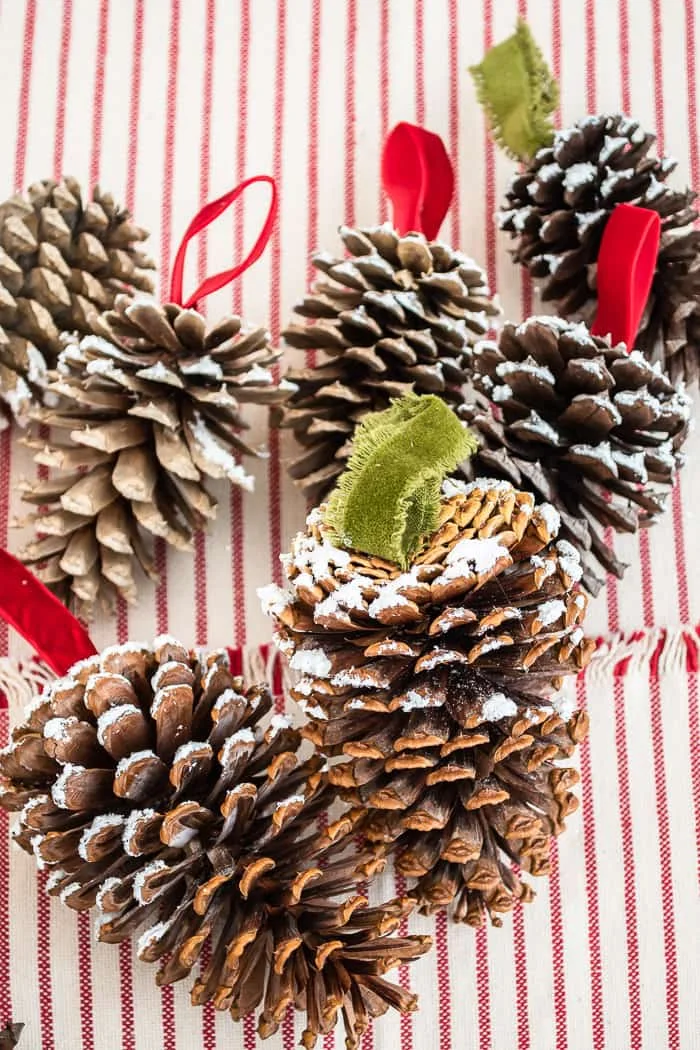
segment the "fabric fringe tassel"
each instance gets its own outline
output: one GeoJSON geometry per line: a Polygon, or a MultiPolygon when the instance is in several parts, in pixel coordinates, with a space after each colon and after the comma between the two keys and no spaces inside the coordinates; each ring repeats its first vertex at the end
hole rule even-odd
{"type": "Polygon", "coordinates": [[[700,625],[687,625],[670,628],[651,628],[638,631],[599,638],[597,652],[586,671],[587,681],[594,682],[606,676],[620,677],[632,673],[642,673],[656,677],[676,673],[697,673],[700,668],[700,625]]]}
{"type": "Polygon", "coordinates": [[[22,709],[56,677],[50,669],[37,660],[18,661],[3,656],[0,660],[0,707],[18,708],[22,709]]]}

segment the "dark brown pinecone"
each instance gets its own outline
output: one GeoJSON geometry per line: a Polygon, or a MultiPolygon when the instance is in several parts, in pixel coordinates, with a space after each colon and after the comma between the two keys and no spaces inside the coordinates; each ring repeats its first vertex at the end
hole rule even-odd
{"type": "Polygon", "coordinates": [[[555,317],[532,317],[519,326],[505,324],[498,342],[483,341],[470,352],[473,384],[491,404],[461,412],[482,440],[480,450],[462,469],[468,478],[482,473],[504,479],[553,504],[561,516],[564,536],[580,550],[584,569],[584,585],[595,594],[604,581],[595,574],[598,567],[622,577],[625,566],[615,556],[597,526],[630,533],[653,522],[662,511],[676,474],[685,459],[681,450],[689,429],[690,399],[637,351],[628,354],[623,345],[612,347],[608,341],[590,334],[583,323],[573,324],[555,317]]]}
{"type": "Polygon", "coordinates": [[[144,537],[159,536],[178,549],[191,549],[194,534],[216,516],[217,503],[206,484],[208,479],[228,478],[231,483],[251,490],[253,481],[239,461],[242,456],[261,454],[242,439],[241,432],[248,427],[243,411],[245,404],[277,405],[288,396],[289,383],[276,384],[269,368],[281,354],[271,348],[265,329],[244,330],[239,317],[227,317],[209,329],[200,313],[171,304],[122,297],[105,317],[111,337],[89,336],[62,351],[57,372],[48,388],[58,399],[57,407],[43,410],[41,419],[53,427],[51,440],[33,439],[37,462],[59,470],[51,479],[24,485],[23,498],[42,507],[33,520],[42,537],[25,548],[21,556],[59,596],[87,613],[98,597],[109,601],[115,592],[132,601],[136,592],[134,569],[138,563],[149,576],[154,572],[144,537]]]}
{"type": "Polygon", "coordinates": [[[514,258],[540,280],[542,299],[553,303],[559,316],[582,317],[591,323],[596,310],[596,262],[606,222],[617,203],[631,203],[659,212],[662,224],[662,236],[654,283],[635,345],[653,362],[661,361],[672,380],[696,381],[698,375],[700,347],[700,230],[694,229],[696,192],[672,189],[666,182],[678,163],[673,158],[649,156],[656,136],[643,130],[637,121],[615,113],[588,117],[570,128],[557,132],[552,145],[539,150],[532,161],[512,178],[498,222],[515,239],[514,258]]]}
{"type": "Polygon", "coordinates": [[[533,891],[512,874],[511,860],[533,875],[547,871],[550,835],[558,834],[577,803],[570,790],[578,774],[557,764],[586,733],[586,715],[573,713],[558,693],[564,675],[575,674],[589,661],[594,646],[580,628],[588,600],[575,586],[581,574],[577,552],[567,542],[557,541],[558,515],[551,506],[535,506],[533,496],[502,482],[478,481],[470,485],[445,481],[440,526],[406,573],[378,558],[335,548],[328,539],[322,508],[311,513],[306,533],[297,535],[286,563],[290,589],[264,588],[260,595],[275,621],[277,642],[301,677],[293,690],[311,723],[304,731],[322,752],[344,759],[330,767],[330,779],[356,808],[369,841],[397,844],[399,871],[419,879],[412,893],[428,910],[455,901],[454,918],[478,925],[487,912],[494,921],[518,899],[529,900],[533,891]]]}
{"type": "Polygon", "coordinates": [[[18,193],[0,205],[0,421],[3,410],[24,424],[33,399],[37,397],[45,385],[47,368],[54,366],[62,346],[61,332],[91,333],[100,330],[99,313],[112,307],[119,292],[151,291],[153,263],[141,250],[148,233],[133,222],[128,212],[116,205],[111,195],[94,188],[91,199],[85,201],[78,181],[68,176],[59,181],[46,180],[32,184],[25,193],[18,193]]]}
{"type": "Polygon", "coordinates": [[[429,938],[388,936],[412,908],[410,899],[398,899],[370,909],[357,887],[361,879],[382,867],[382,849],[358,855],[352,847],[355,817],[347,815],[320,831],[317,820],[334,798],[318,756],[303,762],[297,753],[300,737],[279,714],[262,727],[272,701],[266,686],[245,687],[230,671],[224,651],[197,654],[165,635],[152,645],[116,645],[80,663],[36,701],[0,756],[0,801],[6,809],[21,811],[16,841],[50,871],[49,891],[77,910],[99,908],[98,939],[112,944],[138,934],[138,956],[147,962],[161,961],[157,982],[165,985],[188,976],[209,944],[209,961],[202,966],[191,993],[194,1005],[210,1002],[236,1019],[257,1011],[261,1037],[274,1033],[291,1003],[307,1013],[306,1048],[334,1027],[339,1011],[345,1019],[348,1047],[356,1047],[370,1020],[390,1008],[415,1009],[416,997],[383,979],[384,972],[425,952],[429,938]]]}
{"type": "Polygon", "coordinates": [[[286,377],[297,386],[279,420],[281,427],[291,429],[304,451],[289,464],[289,472],[312,504],[324,498],[345,469],[355,427],[366,414],[388,408],[391,400],[411,392],[436,394],[455,406],[464,402],[462,387],[467,378],[464,363],[466,349],[490,328],[490,320],[500,312],[490,292],[484,272],[472,259],[440,242],[428,242],[420,233],[401,236],[388,224],[369,229],[340,228],[340,234],[350,257],[340,259],[321,251],[313,257],[313,264],[322,275],[306,298],[294,308],[299,315],[312,323],[290,325],[282,334],[289,345],[295,349],[320,352],[315,365],[290,371],[286,377]]]}

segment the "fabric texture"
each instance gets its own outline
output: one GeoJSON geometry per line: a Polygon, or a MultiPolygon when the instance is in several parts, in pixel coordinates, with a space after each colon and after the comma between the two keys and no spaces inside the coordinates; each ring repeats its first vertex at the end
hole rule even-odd
{"type": "MultiPolygon", "coordinates": [[[[379,180],[381,143],[397,120],[418,121],[443,137],[456,170],[456,199],[440,235],[482,262],[510,320],[541,310],[528,279],[512,262],[492,220],[513,166],[489,141],[467,67],[480,61],[486,46],[511,34],[518,14],[525,16],[561,84],[560,119],[569,124],[588,113],[624,109],[658,134],[658,149],[678,156],[677,185],[700,184],[695,40],[700,39],[700,3],[688,0],[354,0],[0,0],[0,185],[2,198],[35,180],[66,173],[109,190],[151,231],[150,249],[160,265],[158,292],[165,297],[178,240],[199,207],[254,173],[269,172],[280,181],[280,218],[267,253],[240,281],[205,300],[210,323],[234,308],[251,323],[268,323],[274,343],[311,278],[310,254],[316,247],[338,252],[340,223],[370,225],[389,217],[379,180]]],[[[612,581],[590,609],[589,631],[616,642],[578,685],[593,727],[580,755],[582,806],[557,844],[553,877],[536,881],[537,899],[492,930],[449,927],[444,916],[411,920],[411,930],[435,936],[435,950],[401,975],[421,994],[421,1012],[403,1019],[386,1015],[365,1038],[363,1048],[451,1050],[699,1050],[700,1014],[693,985],[700,925],[697,854],[700,808],[698,657],[700,598],[693,494],[700,477],[697,433],[688,442],[689,462],[663,521],[637,537],[615,538],[615,551],[630,567],[623,581],[612,581]]],[[[95,944],[89,921],[46,897],[31,858],[10,846],[7,815],[0,813],[0,1024],[23,1021],[25,1050],[254,1050],[292,1050],[303,1030],[291,1016],[268,1044],[258,1044],[251,1019],[236,1027],[227,1016],[190,1006],[186,986],[157,990],[151,966],[136,962],[131,948],[95,944]]],[[[278,555],[304,520],[303,500],[285,475],[294,450],[291,434],[267,433],[264,411],[255,410],[252,439],[268,445],[269,458],[251,465],[257,481],[254,495],[219,485],[220,513],[210,536],[197,542],[195,557],[159,550],[160,586],[143,585],[139,605],[98,617],[90,630],[97,647],[166,630],[190,644],[256,647],[269,641],[270,627],[259,606],[255,587],[282,580],[278,555]]],[[[270,193],[253,187],[187,254],[185,295],[203,279],[243,258],[264,223],[270,193]]],[[[9,524],[26,511],[18,497],[18,478],[37,475],[28,453],[7,429],[0,436],[0,544],[16,552],[29,534],[9,524]]],[[[12,677],[9,708],[0,710],[0,745],[21,712],[21,683],[12,677]]],[[[0,627],[0,656],[26,661],[28,649],[14,634],[0,627]]],[[[376,901],[403,887],[390,871],[372,891],[376,901]]],[[[323,1046],[342,1048],[341,1030],[323,1046]]]]}

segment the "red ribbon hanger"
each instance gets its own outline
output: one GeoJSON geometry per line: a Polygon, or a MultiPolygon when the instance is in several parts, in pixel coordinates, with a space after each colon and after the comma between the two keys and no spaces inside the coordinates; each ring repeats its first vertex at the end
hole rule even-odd
{"type": "Polygon", "coordinates": [[[233,189],[216,200],[205,204],[191,221],[185,232],[173,262],[169,300],[185,308],[196,306],[197,302],[231,282],[256,262],[265,249],[273,230],[278,208],[278,195],[275,181],[270,175],[257,175],[249,178],[233,189]],[[183,300],[183,277],[186,252],[189,242],[215,220],[242,195],[247,188],[256,183],[267,183],[271,189],[271,197],[269,209],[262,229],[253,247],[246,257],[236,266],[206,278],[186,301],[183,300]]]}
{"type": "Polygon", "coordinates": [[[393,223],[400,234],[411,232],[423,233],[429,241],[436,237],[451,202],[454,190],[454,176],[452,166],[443,142],[439,136],[415,125],[401,122],[389,133],[383,151],[381,169],[383,187],[392,203],[393,223]]]}
{"type": "Polygon", "coordinates": [[[0,550],[0,617],[11,626],[32,645],[39,657],[59,676],[64,675],[75,662],[95,654],[97,650],[83,627],[54,594],[47,589],[30,571],[15,558],[5,551],[0,550]]]}
{"type": "Polygon", "coordinates": [[[594,335],[611,337],[613,343],[624,342],[629,352],[633,349],[642,316],[649,296],[657,262],[661,230],[660,216],[652,210],[628,204],[619,204],[613,211],[607,223],[601,243],[597,266],[598,308],[596,318],[591,330],[594,335]]]}

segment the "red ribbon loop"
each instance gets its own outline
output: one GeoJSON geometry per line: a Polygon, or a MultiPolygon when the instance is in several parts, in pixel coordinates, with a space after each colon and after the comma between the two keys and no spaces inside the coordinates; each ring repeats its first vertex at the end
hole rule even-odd
{"type": "Polygon", "coordinates": [[[594,335],[611,337],[613,343],[624,342],[629,352],[633,349],[640,323],[649,295],[656,267],[661,231],[660,216],[652,210],[629,204],[620,204],[613,211],[605,228],[598,257],[597,270],[598,308],[596,318],[591,330],[594,335]]]}
{"type": "Polygon", "coordinates": [[[278,195],[275,181],[270,175],[257,175],[247,179],[238,186],[216,200],[205,204],[191,221],[182,239],[173,263],[170,290],[170,301],[186,308],[196,306],[197,302],[229,283],[254,264],[264,251],[272,233],[277,213],[278,203],[278,195]],[[256,183],[268,183],[271,189],[271,200],[267,216],[260,234],[248,255],[237,266],[206,278],[186,301],[183,301],[183,276],[186,251],[190,240],[207,227],[241,196],[246,189],[256,183]]]}
{"type": "Polygon", "coordinates": [[[451,202],[454,190],[454,176],[452,166],[443,142],[439,136],[418,126],[401,122],[388,135],[383,152],[381,169],[383,186],[392,203],[393,223],[399,233],[418,232],[430,240],[436,237],[451,202]]]}
{"type": "Polygon", "coordinates": [[[33,647],[41,659],[60,676],[64,675],[74,663],[92,655],[97,651],[84,628],[52,592],[47,589],[25,566],[7,552],[0,550],[0,617],[19,632],[33,647]]]}

